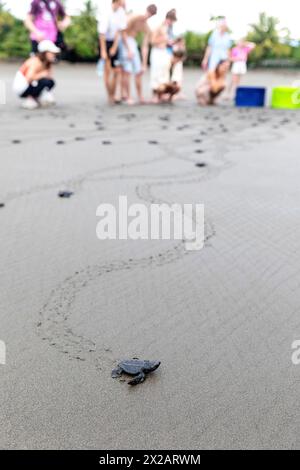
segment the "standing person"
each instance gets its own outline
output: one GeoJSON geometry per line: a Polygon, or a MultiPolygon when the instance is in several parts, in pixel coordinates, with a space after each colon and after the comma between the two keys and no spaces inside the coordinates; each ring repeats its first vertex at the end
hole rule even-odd
{"type": "Polygon", "coordinates": [[[48,40],[54,43],[59,47],[64,46],[62,34],[68,27],[71,23],[70,17],[66,13],[66,12],[60,0],[32,0],[30,10],[25,20],[25,27],[29,30],[32,46],[32,53],[38,53],[38,43],[44,40],[48,40]]]}
{"type": "Polygon", "coordinates": [[[202,66],[204,70],[214,71],[217,67],[220,62],[226,60],[230,59],[230,50],[232,43],[230,35],[228,31],[228,27],[227,22],[225,18],[219,20],[218,25],[214,32],[211,35],[209,39],[208,45],[205,52],[204,58],[202,62],[202,66]]]}
{"type": "Polygon", "coordinates": [[[205,76],[200,82],[196,90],[196,94],[199,105],[214,105],[216,100],[225,89],[226,87],[226,78],[230,68],[230,62],[227,58],[227,60],[221,60],[215,69],[216,70],[208,70],[205,76]]]}
{"type": "Polygon", "coordinates": [[[228,94],[228,98],[232,98],[235,94],[236,90],[240,84],[242,76],[247,73],[247,63],[248,57],[250,53],[255,47],[255,43],[249,42],[248,43],[245,39],[241,39],[237,44],[231,51],[231,55],[232,67],[231,71],[232,73],[232,79],[229,87],[228,94]]]}
{"type": "Polygon", "coordinates": [[[154,102],[157,102],[157,95],[155,91],[160,84],[163,83],[162,81],[165,76],[165,71],[168,66],[170,62],[170,53],[168,50],[168,46],[170,46],[170,30],[173,26],[177,20],[176,10],[172,9],[167,14],[165,20],[162,25],[157,28],[153,33],[152,38],[152,47],[150,60],[151,66],[151,88],[153,92],[154,102]]]}
{"type": "Polygon", "coordinates": [[[55,87],[55,83],[53,79],[53,74],[52,67],[56,60],[57,54],[60,54],[60,49],[52,42],[48,40],[43,40],[38,45],[38,53],[26,60],[17,73],[14,80],[13,89],[20,98],[24,99],[22,105],[23,108],[33,110],[40,106],[49,105],[54,104],[54,100],[51,90],[55,87]]]}
{"type": "Polygon", "coordinates": [[[132,16],[128,21],[126,33],[127,45],[122,40],[122,52],[121,52],[123,72],[123,89],[126,96],[126,100],[127,104],[133,104],[130,91],[130,78],[132,74],[135,76],[135,82],[138,99],[141,104],[145,103],[142,87],[142,79],[143,73],[147,70],[149,49],[152,33],[147,21],[157,13],[157,6],[153,4],[148,6],[144,15],[140,15],[132,16]],[[141,34],[143,34],[142,51],[142,61],[140,54],[136,37],[141,34]]]}
{"type": "MultiPolygon", "coordinates": [[[[104,73],[104,82],[106,87],[109,103],[113,104],[117,103],[116,94],[117,87],[121,79],[121,73],[120,48],[119,46],[121,37],[122,37],[125,45],[128,49],[126,34],[127,22],[127,18],[125,10],[125,0],[112,0],[112,6],[109,14],[105,16],[101,15],[98,24],[100,51],[101,59],[105,62],[104,73]]],[[[131,57],[130,52],[129,55],[131,57]]]]}

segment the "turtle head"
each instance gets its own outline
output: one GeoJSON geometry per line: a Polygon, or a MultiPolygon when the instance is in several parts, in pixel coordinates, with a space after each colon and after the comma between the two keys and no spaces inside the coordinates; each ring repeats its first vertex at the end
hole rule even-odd
{"type": "Polygon", "coordinates": [[[147,369],[151,372],[155,371],[160,365],[162,363],[159,361],[148,361],[147,365],[147,369]]]}

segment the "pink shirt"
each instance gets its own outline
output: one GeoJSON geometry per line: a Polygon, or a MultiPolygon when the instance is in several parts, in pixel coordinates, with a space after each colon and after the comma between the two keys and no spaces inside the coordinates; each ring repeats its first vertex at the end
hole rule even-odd
{"type": "Polygon", "coordinates": [[[237,46],[233,48],[231,52],[231,59],[235,62],[247,62],[248,57],[249,53],[253,50],[253,47],[251,46],[237,46]]]}
{"type": "MultiPolygon", "coordinates": [[[[56,21],[61,17],[65,17],[66,13],[60,1],[56,0],[33,0],[31,4],[31,8],[29,14],[33,16],[34,20],[33,21],[36,28],[40,31],[44,33],[44,39],[49,40],[56,43],[58,31],[56,21]],[[48,3],[49,8],[46,7],[48,3]]],[[[37,40],[37,39],[34,33],[31,33],[31,40],[37,40]]]]}

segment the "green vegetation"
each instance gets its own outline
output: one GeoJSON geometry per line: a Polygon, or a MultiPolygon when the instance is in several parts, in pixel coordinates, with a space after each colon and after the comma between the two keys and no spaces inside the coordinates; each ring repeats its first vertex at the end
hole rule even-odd
{"type": "Polygon", "coordinates": [[[190,64],[200,64],[203,58],[209,37],[211,32],[209,32],[206,34],[201,34],[189,31],[184,34],[186,44],[187,52],[187,62],[190,64]]]}
{"type": "Polygon", "coordinates": [[[28,39],[28,34],[23,25],[23,22],[17,19],[8,12],[5,7],[4,3],[0,1],[0,58],[17,57],[24,57],[28,55],[30,50],[30,47],[28,39]]]}
{"type": "Polygon", "coordinates": [[[91,60],[95,59],[98,54],[98,43],[97,24],[95,16],[95,10],[92,4],[92,1],[87,0],[81,15],[72,18],[72,26],[65,32],[65,39],[66,43],[76,57],[80,59],[91,60]]]}
{"type": "MultiPolygon", "coordinates": [[[[265,13],[261,13],[257,23],[249,25],[249,30],[245,37],[250,41],[255,42],[257,46],[250,56],[249,61],[253,66],[279,64],[300,66],[300,45],[290,40],[290,35],[288,29],[281,29],[277,19],[269,16],[265,13]]],[[[97,24],[92,0],[86,0],[81,14],[72,18],[72,26],[65,32],[65,38],[69,51],[69,56],[75,60],[96,60],[98,52],[97,24]]],[[[15,18],[7,9],[4,2],[0,0],[0,59],[15,57],[27,57],[30,50],[28,34],[21,20],[15,18]]],[[[188,30],[185,35],[189,64],[199,64],[203,57],[208,38],[210,33],[200,34],[188,30]]],[[[220,18],[216,15],[213,19],[220,18]]]]}
{"type": "Polygon", "coordinates": [[[251,24],[250,27],[251,28],[247,36],[248,40],[257,44],[256,48],[252,53],[250,59],[254,64],[259,64],[266,60],[279,59],[285,59],[295,57],[293,49],[300,49],[298,48],[293,48],[290,44],[290,34],[288,30],[279,28],[279,20],[273,17],[269,17],[264,13],[259,14],[259,20],[257,24],[251,24]]]}

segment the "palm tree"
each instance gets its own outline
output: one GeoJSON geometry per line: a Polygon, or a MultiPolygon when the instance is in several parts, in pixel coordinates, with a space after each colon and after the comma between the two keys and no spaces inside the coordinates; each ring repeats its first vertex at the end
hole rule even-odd
{"type": "Polygon", "coordinates": [[[258,23],[250,24],[251,31],[249,33],[249,38],[251,35],[251,40],[257,44],[261,44],[266,42],[273,43],[278,43],[279,39],[279,30],[278,32],[279,21],[277,18],[269,16],[264,12],[259,14],[259,19],[258,23]]]}
{"type": "Polygon", "coordinates": [[[268,15],[264,12],[260,13],[258,23],[250,24],[250,30],[247,36],[247,40],[254,42],[257,46],[252,54],[252,58],[258,63],[261,59],[289,57],[291,53],[291,49],[288,43],[290,33],[288,29],[279,27],[280,21],[276,18],[268,15]]]}

